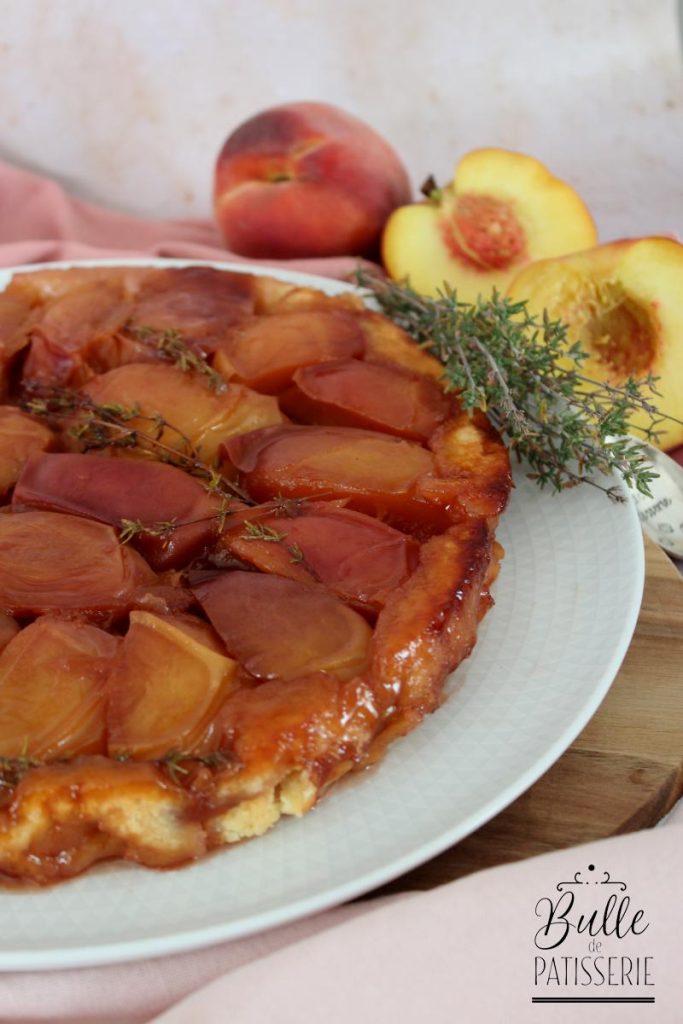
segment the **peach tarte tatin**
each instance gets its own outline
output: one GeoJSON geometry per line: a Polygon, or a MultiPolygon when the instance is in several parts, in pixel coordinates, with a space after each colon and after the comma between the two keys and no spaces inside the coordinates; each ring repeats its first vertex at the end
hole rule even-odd
{"type": "Polygon", "coordinates": [[[507,452],[483,414],[467,414],[439,385],[440,365],[397,327],[349,292],[335,297],[268,278],[192,265],[184,268],[92,267],[16,274],[0,299],[0,482],[5,501],[0,511],[0,874],[43,884],[75,875],[99,860],[120,857],[153,867],[180,866],[222,845],[261,834],[283,815],[302,815],[340,776],[378,760],[388,742],[412,729],[439,704],[445,678],[472,650],[502,553],[493,533],[512,486],[507,452]]]}

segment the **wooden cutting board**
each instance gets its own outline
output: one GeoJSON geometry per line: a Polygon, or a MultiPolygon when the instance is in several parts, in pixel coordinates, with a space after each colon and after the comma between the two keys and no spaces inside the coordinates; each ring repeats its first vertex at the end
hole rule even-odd
{"type": "Polygon", "coordinates": [[[525,858],[536,854],[654,825],[683,794],[683,581],[668,557],[651,542],[646,541],[646,582],[639,619],[627,656],[605,700],[578,738],[550,770],[508,808],[469,837],[427,863],[371,894],[430,888],[482,868],[525,858]]]}

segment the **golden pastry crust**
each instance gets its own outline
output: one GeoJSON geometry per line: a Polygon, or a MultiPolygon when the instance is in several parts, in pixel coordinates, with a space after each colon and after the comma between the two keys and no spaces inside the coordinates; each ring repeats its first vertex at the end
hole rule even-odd
{"type": "MultiPolygon", "coordinates": [[[[464,414],[453,397],[426,442],[398,440],[391,423],[374,433],[352,427],[300,427],[321,482],[312,502],[289,460],[293,433],[269,420],[226,428],[225,440],[212,430],[212,451],[222,458],[221,469],[265,504],[253,510],[231,509],[206,550],[205,574],[272,573],[311,594],[319,587],[371,624],[351,632],[357,648],[354,674],[304,670],[293,679],[247,669],[230,647],[235,624],[217,621],[193,579],[176,573],[148,582],[147,603],[132,595],[127,609],[148,608],[132,619],[153,627],[169,591],[186,596],[185,620],[175,611],[156,632],[188,656],[206,643],[205,663],[218,664],[223,651],[229,676],[219,707],[211,719],[187,730],[194,746],[149,760],[126,751],[126,715],[137,716],[135,729],[154,728],[154,699],[141,703],[119,654],[108,679],[116,691],[108,706],[127,709],[123,718],[109,719],[103,749],[36,766],[29,749],[1,760],[4,800],[0,808],[0,873],[45,884],[80,872],[101,859],[119,857],[157,868],[194,861],[208,850],[264,833],[283,815],[302,815],[342,775],[379,758],[388,742],[410,730],[439,705],[445,678],[474,648],[478,623],[491,604],[489,589],[503,554],[493,532],[512,486],[507,452],[484,416],[464,414]],[[385,572],[380,550],[396,552],[389,591],[374,580],[368,598],[346,563],[345,577],[332,580],[326,541],[369,516],[385,518],[366,560],[385,572]],[[385,503],[373,492],[373,460],[400,449],[420,470],[413,480],[400,478],[405,459],[387,477],[385,503]],[[260,469],[261,438],[275,431],[284,471],[260,469]],[[344,460],[376,433],[378,442],[367,449],[366,484],[356,465],[344,481],[344,460]],[[297,518],[297,539],[309,529],[323,531],[317,548],[287,541],[287,522],[297,518]],[[260,494],[271,474],[283,482],[282,490],[260,494]],[[330,457],[332,436],[341,455],[330,457]],[[221,638],[205,623],[207,614],[221,638]]],[[[0,303],[0,344],[8,373],[23,347],[35,345],[42,381],[80,386],[97,395],[102,385],[101,351],[109,358],[147,362],[147,354],[128,339],[138,300],[162,317],[164,288],[175,296],[168,307],[189,325],[187,337],[210,362],[221,352],[230,366],[240,323],[289,313],[336,312],[351,320],[363,342],[354,358],[438,379],[441,366],[402,331],[351,294],[334,297],[265,277],[191,273],[131,269],[47,271],[17,276],[0,303]],[[80,343],[65,345],[63,327],[51,340],[35,323],[50,324],[51,303],[65,303],[74,290],[79,294],[80,343]],[[7,302],[8,337],[2,338],[3,301],[7,302]],[[101,301],[102,288],[109,294],[110,310],[101,301]],[[20,306],[26,337],[21,341],[20,306]]],[[[139,670],[147,655],[140,626],[117,649],[139,670]]],[[[65,441],[50,435],[42,446],[65,449],[65,441]]],[[[100,621],[97,626],[123,633],[126,625],[100,621]]],[[[17,628],[7,614],[9,645],[17,628]]],[[[20,480],[16,493],[34,495],[20,480]]],[[[4,696],[0,652],[0,712],[4,696]]],[[[22,606],[22,615],[32,615],[28,597],[22,606]]],[[[116,388],[107,391],[107,401],[118,401],[116,388]]],[[[354,422],[352,407],[341,422],[354,422]]],[[[13,506],[8,515],[28,514],[13,506]]],[[[193,685],[203,686],[200,669],[193,685]]]]}

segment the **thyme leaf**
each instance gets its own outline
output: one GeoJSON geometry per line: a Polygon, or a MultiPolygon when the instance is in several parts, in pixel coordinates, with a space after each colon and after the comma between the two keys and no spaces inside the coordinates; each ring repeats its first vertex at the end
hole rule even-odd
{"type": "Polygon", "coordinates": [[[228,389],[228,384],[218,372],[213,369],[201,353],[189,346],[185,341],[180,331],[173,328],[158,329],[147,325],[129,325],[128,329],[133,335],[144,343],[152,345],[162,357],[172,363],[184,372],[194,372],[203,377],[210,388],[217,393],[223,393],[228,389]]]}
{"type": "Polygon", "coordinates": [[[179,750],[173,749],[161,757],[154,759],[154,763],[167,772],[172,781],[177,784],[181,784],[184,776],[189,775],[192,767],[201,765],[214,770],[221,770],[227,767],[233,762],[230,756],[219,750],[203,755],[186,753],[179,750]]]}
{"type": "MultiPolygon", "coordinates": [[[[174,749],[150,762],[165,770],[174,783],[181,783],[183,777],[189,774],[193,765],[202,765],[213,770],[221,770],[234,763],[234,759],[227,753],[217,750],[204,755],[187,753],[174,749]]],[[[59,758],[49,761],[40,761],[23,754],[17,757],[0,757],[0,790],[13,790],[30,769],[52,765],[69,764],[69,759],[59,758]]],[[[111,758],[115,763],[144,763],[146,762],[133,760],[128,753],[119,753],[111,758]]]]}
{"type": "Polygon", "coordinates": [[[286,533],[282,533],[269,526],[247,519],[244,523],[244,530],[243,539],[248,540],[259,540],[269,542],[278,543],[286,538],[286,533]]]}
{"type": "Polygon", "coordinates": [[[657,396],[656,379],[649,375],[640,380],[630,377],[619,387],[586,377],[581,368],[588,355],[578,343],[568,345],[566,325],[544,313],[542,317],[531,316],[524,302],[515,302],[495,292],[490,300],[479,299],[474,304],[459,302],[455,290],[445,285],[436,299],[420,295],[407,284],[381,280],[359,269],[356,276],[359,284],[367,289],[382,311],[443,363],[445,389],[456,392],[465,409],[483,409],[521,462],[525,461],[531,480],[558,491],[582,482],[596,486],[618,501],[621,497],[617,488],[600,484],[595,475],[617,472],[628,486],[650,496],[649,483],[657,476],[639,439],[628,436],[630,417],[636,412],[645,413],[650,421],[642,433],[656,444],[657,428],[668,416],[659,413],[652,397],[657,396]]]}
{"type": "Polygon", "coordinates": [[[13,789],[21,780],[31,768],[39,766],[39,762],[29,756],[23,752],[19,757],[0,757],[0,789],[13,789]]]}
{"type": "Polygon", "coordinates": [[[122,544],[128,543],[137,536],[143,535],[164,538],[169,536],[178,526],[186,524],[179,524],[176,519],[171,520],[145,524],[139,519],[134,520],[124,518],[120,520],[120,527],[119,539],[122,544]]]}
{"type": "Polygon", "coordinates": [[[67,427],[71,435],[78,440],[84,451],[112,448],[135,449],[184,471],[202,481],[207,491],[228,499],[236,496],[249,505],[254,504],[247,494],[235,483],[222,476],[216,469],[202,460],[199,452],[189,437],[159,414],[144,415],[137,403],[127,407],[116,403],[99,405],[84,393],[65,388],[49,386],[38,382],[30,382],[24,386],[24,394],[20,404],[21,408],[58,426],[67,427]],[[161,439],[169,431],[176,440],[175,446],[161,439]]]}
{"type": "Polygon", "coordinates": [[[287,547],[291,556],[291,560],[292,564],[300,564],[304,563],[305,559],[304,553],[298,544],[294,544],[287,547]]]}

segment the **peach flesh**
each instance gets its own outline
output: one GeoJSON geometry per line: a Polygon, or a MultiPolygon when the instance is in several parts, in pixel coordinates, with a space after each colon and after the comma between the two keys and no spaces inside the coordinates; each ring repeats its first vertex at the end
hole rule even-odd
{"type": "Polygon", "coordinates": [[[588,281],[572,299],[577,309],[583,305],[587,312],[582,322],[571,318],[581,340],[587,349],[594,352],[599,362],[604,365],[611,375],[621,380],[629,376],[643,377],[649,372],[657,353],[657,325],[654,320],[654,315],[637,302],[624,294],[618,286],[603,285],[599,290],[588,281]]]}
{"type": "MultiPolygon", "coordinates": [[[[665,418],[656,424],[658,446],[667,449],[683,442],[683,362],[681,358],[681,284],[683,272],[683,245],[665,236],[621,240],[559,258],[536,261],[520,271],[509,287],[508,296],[514,301],[526,301],[530,312],[540,317],[546,309],[551,319],[561,319],[567,326],[567,347],[578,342],[588,357],[580,364],[583,377],[621,387],[630,376],[638,380],[651,375],[656,379],[656,393],[645,395],[665,418]]],[[[647,431],[652,425],[651,414],[643,409],[630,414],[629,431],[647,431]]],[[[573,361],[568,356],[567,366],[573,368],[573,361]]]]}

